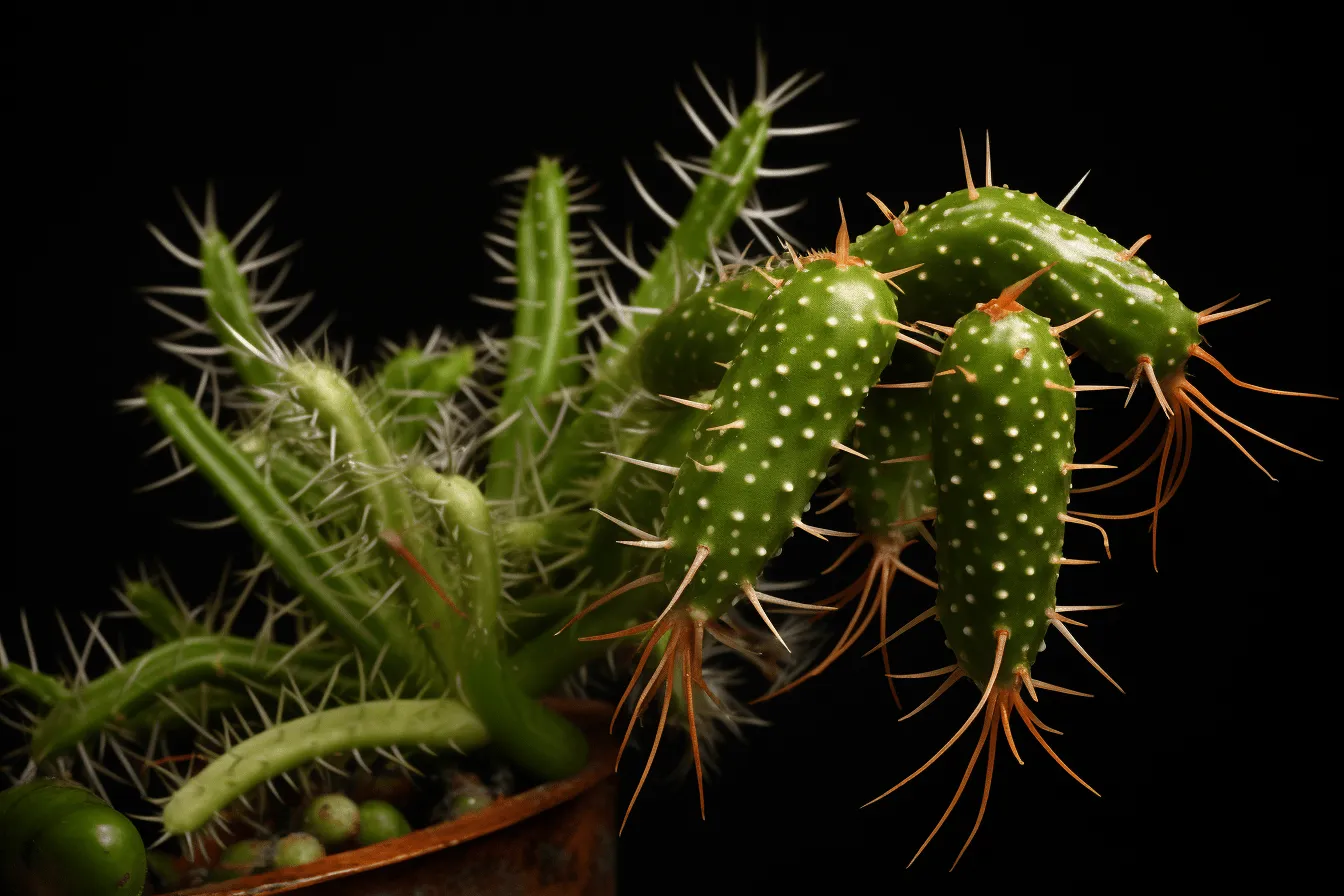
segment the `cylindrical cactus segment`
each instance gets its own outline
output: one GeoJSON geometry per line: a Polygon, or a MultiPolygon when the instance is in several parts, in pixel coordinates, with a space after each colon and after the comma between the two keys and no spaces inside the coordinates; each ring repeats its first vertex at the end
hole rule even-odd
{"type": "Polygon", "coordinates": [[[316,415],[321,426],[334,432],[336,448],[348,458],[347,467],[354,485],[370,510],[375,534],[385,542],[399,572],[405,576],[404,590],[425,642],[445,679],[451,680],[455,672],[455,641],[460,631],[458,623],[463,614],[446,589],[454,587],[447,570],[424,537],[404,485],[398,459],[372,424],[368,412],[351,385],[332,366],[316,361],[299,361],[287,366],[282,376],[300,405],[316,415]]]}
{"type": "Polygon", "coordinates": [[[1130,374],[1146,355],[1161,377],[1184,363],[1192,347],[1201,341],[1196,313],[1182,304],[1178,293],[1130,250],[1076,216],[1058,210],[1034,195],[992,185],[955,192],[905,216],[899,229],[894,221],[858,237],[854,251],[869,253],[875,264],[893,266],[924,261],[924,268],[903,287],[902,307],[907,318],[950,326],[1002,283],[1027,277],[1046,265],[1054,265],[1049,275],[1032,287],[1027,303],[1032,310],[1055,323],[1071,320],[1095,309],[1099,311],[1070,330],[1068,339],[1112,373],[1130,374]]]}
{"type": "MultiPolygon", "coordinates": [[[[776,697],[821,674],[854,645],[876,618],[884,669],[891,671],[888,643],[889,591],[900,574],[936,588],[936,584],[909,566],[902,557],[907,548],[922,537],[932,542],[924,522],[932,519],[938,495],[931,467],[931,405],[927,387],[934,368],[934,358],[929,352],[899,344],[888,367],[861,408],[852,446],[863,455],[842,454],[838,461],[839,495],[828,495],[817,513],[829,513],[845,503],[852,506],[857,536],[823,574],[832,572],[851,557],[866,549],[872,551],[866,568],[856,579],[818,604],[839,610],[853,604],[852,612],[834,648],[805,673],[764,694],[759,700],[776,697]]],[[[892,695],[900,707],[894,683],[889,679],[892,695]]]]}
{"type": "Polygon", "coordinates": [[[178,835],[199,830],[217,812],[252,789],[300,764],[342,751],[420,745],[435,749],[472,750],[489,741],[484,724],[462,704],[451,699],[370,701],[316,712],[266,729],[220,755],[173,794],[163,811],[163,826],[168,833],[178,835]]]}
{"type": "Polygon", "coordinates": [[[678,600],[681,596],[708,620],[718,618],[738,595],[745,593],[755,604],[753,585],[764,566],[800,524],[803,511],[837,451],[843,451],[865,398],[887,364],[897,339],[895,293],[880,273],[850,254],[843,226],[836,252],[810,257],[795,269],[786,268],[778,289],[759,307],[750,332],[715,393],[694,436],[689,456],[681,463],[667,509],[667,552],[662,567],[664,587],[678,600]]]}
{"type": "Polygon", "coordinates": [[[1053,607],[1063,545],[1074,450],[1075,401],[1068,359],[1046,320],[1018,304],[1010,289],[961,319],[945,344],[933,382],[933,472],[938,485],[938,617],[960,667],[981,689],[1014,687],[1017,669],[1030,669],[1053,607]],[[1000,631],[1010,634],[997,677],[990,678],[1000,631]]]}
{"type": "Polygon", "coordinates": [[[642,386],[651,393],[683,396],[716,388],[725,368],[737,356],[754,314],[774,288],[769,280],[749,269],[699,289],[664,311],[644,333],[637,348],[642,386]]]}
{"type": "MultiPolygon", "coordinates": [[[[1263,471],[1264,467],[1210,413],[1274,445],[1315,460],[1312,456],[1272,439],[1225,414],[1187,380],[1185,370],[1192,356],[1207,362],[1237,386],[1277,395],[1328,398],[1317,394],[1268,389],[1238,380],[1202,346],[1200,327],[1257,306],[1221,311],[1227,300],[1197,312],[1183,305],[1177,292],[1136,255],[1149,236],[1145,235],[1128,248],[1075,216],[1042,201],[1035,194],[989,185],[976,188],[962,146],[968,187],[899,217],[878,202],[890,221],[856,239],[856,251],[878,264],[897,265],[916,259],[926,266],[910,284],[901,304],[909,319],[947,326],[999,283],[1024,278],[1048,264],[1054,268],[1033,290],[1028,306],[1057,325],[1077,320],[1067,339],[1109,371],[1130,378],[1132,392],[1143,381],[1155,392],[1154,407],[1137,432],[1147,429],[1161,407],[1169,421],[1160,447],[1166,476],[1158,476],[1153,505],[1144,511],[1127,514],[1090,514],[1096,518],[1125,519],[1151,515],[1155,565],[1158,511],[1176,494],[1191,456],[1180,452],[1195,414],[1211,424],[1263,471]]],[[[1133,442],[1130,438],[1106,458],[1133,442]]]]}
{"type": "Polygon", "coordinates": [[[258,643],[246,638],[211,635],[179,639],[153,648],[135,660],[70,691],[55,703],[33,730],[30,748],[36,762],[71,748],[116,719],[126,719],[152,703],[158,694],[206,681],[222,681],[233,676],[243,681],[287,683],[291,674],[301,688],[311,688],[330,678],[335,658],[326,653],[292,657],[288,645],[258,643]]]}
{"type": "MultiPolygon", "coordinates": [[[[632,529],[637,545],[666,551],[659,574],[628,583],[627,587],[660,583],[654,591],[671,598],[658,618],[599,638],[646,634],[645,645],[626,693],[627,697],[657,649],[660,654],[632,715],[626,738],[661,686],[663,694],[658,731],[643,774],[648,775],[668,713],[675,678],[680,680],[703,811],[703,781],[694,716],[693,686],[709,692],[700,672],[703,639],[739,596],[745,595],[772,633],[780,637],[761,604],[807,606],[757,592],[754,586],[763,568],[796,527],[818,536],[846,534],[809,526],[800,519],[835,453],[843,450],[866,395],[888,363],[897,338],[895,293],[887,282],[895,274],[880,274],[851,253],[843,215],[835,250],[797,260],[758,309],[746,339],[709,403],[674,397],[676,401],[706,413],[695,430],[687,459],[664,472],[675,472],[663,539],[632,529]]],[[[627,820],[640,788],[625,813],[627,820]]]]}
{"type": "Polygon", "coordinates": [[[953,801],[915,856],[927,847],[955,806],[982,750],[988,745],[988,768],[978,818],[962,848],[963,855],[977,831],[988,801],[1001,724],[1010,749],[1021,763],[1009,726],[1013,714],[1061,767],[1082,783],[1039,734],[1040,723],[1018,692],[1024,686],[1035,696],[1031,667],[1049,624],[1063,631],[1054,599],[1062,557],[1065,522],[1077,522],[1066,514],[1074,450],[1075,386],[1055,327],[1016,301],[1033,281],[1050,271],[1048,265],[962,317],[950,331],[930,387],[933,405],[933,472],[938,485],[937,512],[939,592],[935,607],[912,620],[912,624],[935,615],[957,660],[952,667],[902,677],[947,676],[921,709],[963,677],[972,680],[981,693],[978,704],[947,744],[920,768],[876,799],[883,798],[924,771],[980,718],[979,739],[953,801]]]}
{"type": "Polygon", "coordinates": [[[532,699],[505,666],[496,625],[500,593],[500,568],[489,508],[481,491],[465,476],[442,476],[424,466],[411,471],[411,480],[442,512],[444,528],[457,534],[459,568],[468,598],[471,625],[463,636],[457,673],[464,700],[480,717],[503,753],[530,773],[556,780],[578,772],[586,761],[587,745],[582,733],[566,719],[532,699]]]}
{"type": "Polygon", "coordinates": [[[918,535],[917,525],[937,507],[937,496],[929,455],[931,448],[932,407],[927,388],[901,388],[929,380],[934,370],[934,356],[909,346],[897,346],[892,363],[862,408],[853,444],[868,460],[848,455],[840,458],[839,482],[848,492],[857,528],[871,536],[902,534],[908,542],[918,535]]]}
{"type": "Polygon", "coordinates": [[[515,233],[516,308],[503,393],[498,410],[501,421],[516,416],[513,423],[492,439],[485,492],[493,500],[514,498],[515,489],[531,482],[525,467],[533,463],[548,438],[546,428],[553,425],[555,413],[547,399],[560,388],[576,384],[581,370],[573,361],[579,355],[579,330],[576,304],[578,280],[573,250],[570,244],[569,197],[565,174],[555,159],[541,158],[525,188],[515,233]]]}

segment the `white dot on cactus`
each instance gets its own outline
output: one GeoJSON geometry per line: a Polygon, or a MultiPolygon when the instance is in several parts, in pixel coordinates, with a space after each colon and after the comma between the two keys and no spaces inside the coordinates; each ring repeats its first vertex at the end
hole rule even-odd
{"type": "Polygon", "coordinates": [[[741,522],[744,518],[744,513],[740,510],[733,510],[730,515],[732,519],[741,522]]]}
{"type": "Polygon", "coordinates": [[[999,469],[1002,465],[1001,460],[997,459],[991,459],[988,464],[991,469],[999,469]]]}
{"type": "Polygon", "coordinates": [[[768,552],[766,548],[762,546],[757,546],[756,551],[757,555],[762,557],[767,556],[768,552]]]}
{"type": "Polygon", "coordinates": [[[815,436],[815,432],[812,428],[808,427],[802,430],[802,436],[807,439],[811,439],[815,436]]]}
{"type": "Polygon", "coordinates": [[[787,492],[792,492],[794,489],[793,483],[787,481],[782,484],[783,491],[787,492]]]}
{"type": "Polygon", "coordinates": [[[963,627],[962,631],[965,636],[971,636],[973,633],[972,627],[968,625],[968,626],[963,627]]]}
{"type": "Polygon", "coordinates": [[[702,497],[697,500],[697,506],[704,510],[709,508],[710,504],[709,498],[702,497]]]}
{"type": "Polygon", "coordinates": [[[972,519],[965,520],[965,528],[970,529],[975,529],[977,525],[976,521],[972,519]]]}
{"type": "Polygon", "coordinates": [[[975,570],[973,566],[968,564],[964,567],[966,574],[971,575],[975,575],[975,570]]]}
{"type": "Polygon", "coordinates": [[[786,417],[791,414],[791,410],[790,406],[786,405],[781,405],[779,408],[779,415],[786,417]]]}
{"type": "Polygon", "coordinates": [[[1030,576],[1035,574],[1035,566],[1026,566],[1024,572],[1025,570],[1026,575],[1030,576]]]}
{"type": "Polygon", "coordinates": [[[837,358],[837,350],[832,347],[828,347],[825,351],[826,356],[830,358],[837,358]]]}
{"type": "Polygon", "coordinates": [[[996,592],[996,599],[1007,599],[1010,593],[1006,590],[1001,589],[996,592]]]}
{"type": "Polygon", "coordinates": [[[996,493],[991,490],[987,490],[983,492],[983,497],[987,500],[994,500],[996,497],[996,493]]]}
{"type": "Polygon", "coordinates": [[[747,484],[751,484],[755,482],[757,477],[752,473],[748,473],[744,475],[744,480],[747,484]]]}
{"type": "Polygon", "coordinates": [[[1008,436],[1016,438],[1018,436],[1020,431],[1017,427],[1010,427],[1005,431],[1008,436]]]}
{"type": "Polygon", "coordinates": [[[827,325],[833,327],[837,326],[839,322],[837,317],[831,316],[827,317],[825,321],[827,325]]]}
{"type": "Polygon", "coordinates": [[[1025,622],[1026,627],[1034,627],[1035,623],[1034,618],[1028,618],[1025,622]]]}
{"type": "Polygon", "coordinates": [[[820,370],[822,364],[818,361],[814,360],[808,365],[814,370],[820,370]]]}
{"type": "Polygon", "coordinates": [[[976,434],[978,435],[973,435],[971,440],[973,444],[978,445],[983,444],[984,440],[983,436],[976,434]]]}
{"type": "Polygon", "coordinates": [[[820,403],[820,398],[815,395],[811,395],[807,397],[807,402],[810,406],[817,407],[820,403]]]}

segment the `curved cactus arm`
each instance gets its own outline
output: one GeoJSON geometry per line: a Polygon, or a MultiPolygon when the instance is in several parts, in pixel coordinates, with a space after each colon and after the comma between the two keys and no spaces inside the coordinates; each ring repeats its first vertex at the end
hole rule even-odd
{"type": "Polygon", "coordinates": [[[437,404],[448,399],[457,392],[460,383],[474,372],[476,365],[475,350],[470,346],[461,346],[440,354],[427,354],[419,348],[409,347],[401,351],[386,363],[375,378],[370,402],[373,420],[394,452],[403,453],[412,449],[423,435],[437,404]]]}
{"type": "Polygon", "coordinates": [[[162,427],[230,505],[258,544],[269,553],[282,577],[304,596],[308,606],[330,629],[357,650],[370,663],[386,650],[385,668],[394,681],[411,676],[441,689],[445,680],[437,673],[421,640],[392,606],[378,607],[374,596],[362,585],[336,572],[327,547],[274,487],[263,479],[251,461],[214,427],[186,393],[167,384],[155,383],[144,389],[145,402],[162,427]]]}
{"type": "Polygon", "coordinates": [[[587,744],[581,732],[566,719],[535,702],[505,670],[501,656],[497,626],[500,591],[500,569],[489,510],[483,493],[469,480],[461,476],[442,476],[423,466],[411,470],[411,481],[442,509],[445,526],[455,533],[472,624],[464,637],[460,675],[462,697],[485,724],[494,742],[515,762],[532,773],[553,780],[575,773],[586,762],[587,744]]]}
{"type": "Polygon", "coordinates": [[[253,788],[302,764],[331,754],[359,749],[421,745],[434,749],[472,750],[489,742],[485,725],[462,704],[451,699],[371,701],[322,711],[276,725],[240,743],[218,757],[179,789],[165,805],[162,818],[166,832],[173,835],[192,833],[207,824],[216,813],[253,788]]]}
{"type": "Polygon", "coordinates": [[[580,370],[573,362],[579,355],[579,331],[576,305],[578,280],[569,224],[569,195],[565,175],[555,159],[542,158],[527,183],[515,231],[516,307],[506,377],[498,411],[500,421],[515,420],[493,439],[484,491],[491,500],[512,499],[527,481],[524,472],[544,447],[554,416],[546,401],[558,388],[575,384],[580,370]]]}
{"type": "Polygon", "coordinates": [[[317,361],[300,361],[289,365],[282,375],[299,405],[316,415],[320,426],[333,432],[337,450],[349,459],[347,469],[352,472],[362,502],[371,510],[372,523],[404,579],[403,589],[429,652],[446,679],[451,680],[457,671],[455,642],[460,632],[460,610],[444,588],[451,587],[441,560],[417,521],[396,456],[372,425],[368,412],[353,388],[335,368],[317,361]]]}
{"type": "Polygon", "coordinates": [[[289,645],[260,644],[250,639],[225,636],[205,636],[183,639],[151,649],[134,661],[99,677],[52,704],[50,712],[32,730],[31,755],[38,762],[73,747],[109,723],[127,718],[152,702],[156,694],[202,682],[234,678],[286,681],[291,673],[302,688],[327,681],[334,658],[328,655],[291,656],[289,645]]]}
{"type": "Polygon", "coordinates": [[[160,589],[151,583],[143,580],[127,581],[120,594],[124,602],[139,621],[161,642],[173,641],[182,638],[198,636],[206,633],[205,627],[190,620],[184,610],[160,589]]]}

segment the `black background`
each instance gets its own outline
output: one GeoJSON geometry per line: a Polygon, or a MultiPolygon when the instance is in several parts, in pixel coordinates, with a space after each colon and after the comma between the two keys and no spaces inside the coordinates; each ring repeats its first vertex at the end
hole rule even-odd
{"type": "MultiPolygon", "coordinates": [[[[993,135],[995,179],[1057,202],[1087,169],[1092,174],[1070,208],[1124,243],[1154,233],[1142,255],[1198,309],[1236,294],[1270,306],[1207,329],[1213,351],[1237,374],[1275,387],[1338,393],[1334,354],[1320,338],[1337,295],[1327,214],[1335,189],[1314,47],[1283,24],[1231,17],[1185,35],[1118,7],[1076,33],[976,17],[925,25],[906,11],[823,10],[789,18],[754,7],[652,8],[624,17],[578,10],[540,14],[503,4],[474,17],[281,21],[220,6],[205,14],[29,21],[11,33],[7,144],[24,160],[8,170],[20,279],[11,289],[6,343],[17,379],[7,387],[13,568],[1,625],[11,652],[22,606],[50,639],[49,610],[96,612],[109,606],[117,569],[162,558],[185,589],[210,589],[230,536],[180,531],[168,519],[220,516],[200,490],[130,494],[162,471],[139,456],[158,437],[141,414],[115,412],[112,403],[158,372],[191,386],[190,372],[150,344],[168,326],[133,294],[136,285],[190,280],[148,237],[146,220],[189,242],[171,187],[199,208],[206,178],[214,178],[226,232],[279,188],[275,244],[304,239],[292,282],[339,316],[331,329],[371,360],[378,336],[508,326],[504,316],[467,302],[467,293],[503,294],[480,247],[504,193],[488,181],[549,152],[600,180],[603,229],[660,243],[664,232],[620,173],[627,158],[674,214],[685,194],[653,155],[656,140],[683,157],[705,148],[673,97],[678,82],[713,128],[721,123],[694,77],[692,62],[749,95],[755,29],[770,52],[772,84],[801,67],[828,77],[777,119],[788,125],[857,117],[854,129],[771,144],[769,165],[831,161],[822,173],[762,185],[768,205],[812,200],[786,227],[810,245],[830,244],[840,197],[856,230],[880,221],[863,192],[917,205],[963,185],[956,128],[965,128],[978,178],[984,128],[993,135]]],[[[964,743],[904,790],[861,812],[857,807],[915,769],[973,706],[969,687],[899,726],[875,660],[855,657],[764,711],[773,724],[727,754],[700,822],[691,786],[648,786],[620,843],[623,892],[854,889],[995,879],[1027,886],[1078,886],[1173,870],[1208,881],[1270,867],[1288,875],[1317,859],[1323,829],[1304,821],[1333,800],[1335,775],[1313,758],[1335,700],[1307,664],[1329,650],[1335,584],[1318,584],[1337,539],[1337,404],[1246,393],[1198,366],[1199,385],[1227,411],[1285,441],[1327,458],[1323,465],[1243,440],[1281,481],[1272,483],[1207,426],[1198,426],[1194,468],[1161,525],[1160,576],[1151,571],[1143,522],[1111,524],[1115,563],[1063,571],[1062,602],[1126,604],[1083,631],[1084,643],[1128,691],[1119,695],[1055,637],[1038,665],[1042,678],[1096,693],[1094,700],[1045,696],[1044,720],[1064,729],[1060,754],[1104,795],[1099,801],[1070,780],[1018,729],[1026,768],[1001,755],[988,815],[961,868],[943,876],[972,822],[981,779],[913,870],[901,870],[947,804],[970,748],[964,743]]],[[[1139,421],[1147,399],[1121,413],[1117,394],[1101,393],[1079,431],[1080,461],[1100,454],[1139,421]]],[[[924,630],[896,664],[911,669],[940,665],[938,637],[924,630]]],[[[1134,510],[1152,493],[1140,487],[1074,506],[1134,510]]],[[[896,593],[913,614],[925,598],[912,585],[896,593]]],[[[643,756],[620,770],[629,795],[643,756]]],[[[1089,557],[1100,552],[1085,532],[1072,536],[1089,557]]],[[[1115,381],[1080,364],[1080,382],[1115,381]]]]}

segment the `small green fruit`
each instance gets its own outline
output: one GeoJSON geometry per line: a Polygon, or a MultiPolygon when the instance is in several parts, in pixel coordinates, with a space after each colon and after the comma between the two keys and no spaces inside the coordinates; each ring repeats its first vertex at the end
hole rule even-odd
{"type": "Polygon", "coordinates": [[[312,834],[304,832],[296,832],[280,838],[276,843],[272,865],[277,868],[298,866],[310,863],[326,856],[326,851],[321,842],[312,834]]]}
{"type": "Polygon", "coordinates": [[[245,877],[263,870],[270,862],[273,851],[273,845],[269,840],[251,839],[236,842],[224,850],[209,874],[209,881],[219,881],[245,877]]]}
{"type": "Polygon", "coordinates": [[[390,803],[380,800],[367,800],[359,805],[359,825],[358,840],[361,845],[369,845],[408,834],[411,830],[410,824],[401,812],[390,803]]]}
{"type": "Polygon", "coordinates": [[[343,794],[332,793],[319,796],[310,804],[304,814],[302,829],[315,837],[326,847],[330,848],[344,844],[358,835],[360,824],[359,808],[355,802],[343,794]]]}
{"type": "Polygon", "coordinates": [[[469,791],[454,796],[451,802],[451,817],[455,819],[480,810],[490,805],[492,800],[488,792],[480,791],[469,791]]]}

